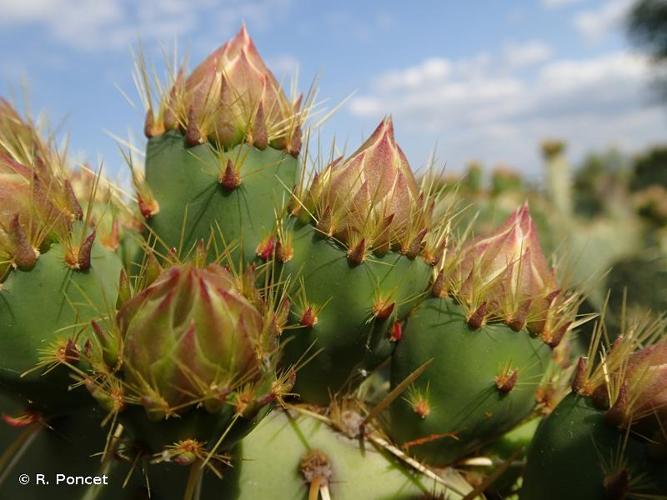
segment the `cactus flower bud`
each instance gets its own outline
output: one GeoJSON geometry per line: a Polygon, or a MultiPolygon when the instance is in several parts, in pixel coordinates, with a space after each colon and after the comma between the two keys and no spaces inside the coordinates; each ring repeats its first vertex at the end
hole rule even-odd
{"type": "Polygon", "coordinates": [[[227,148],[246,141],[263,150],[268,144],[280,149],[293,149],[300,145],[300,103],[288,100],[275,77],[263,61],[244,25],[236,36],[211,54],[185,79],[179,74],[170,93],[163,98],[164,113],[161,126],[156,128],[153,117],[147,124],[147,128],[166,129],[174,128],[181,124],[188,132],[189,140],[202,142],[205,137],[227,148]],[[170,116],[176,116],[179,120],[172,120],[170,116]]]}
{"type": "Polygon", "coordinates": [[[240,383],[249,384],[260,382],[266,370],[261,359],[272,348],[265,345],[265,322],[263,317],[238,289],[231,274],[218,265],[198,268],[190,264],[183,264],[168,269],[143,291],[125,304],[118,314],[118,322],[124,342],[125,381],[142,396],[140,400],[149,414],[160,417],[174,409],[203,402],[206,408],[219,408],[240,383]]]}
{"type": "Polygon", "coordinates": [[[549,343],[553,341],[552,336],[558,336],[558,341],[571,322],[572,310],[565,315],[561,314],[567,298],[560,290],[553,270],[549,265],[544,255],[538,239],[537,230],[530,216],[527,204],[518,209],[491,235],[475,238],[462,248],[453,272],[454,289],[459,299],[468,304],[484,305],[485,315],[504,321],[517,330],[526,326],[533,332],[545,334],[549,343]]]}
{"type": "Polygon", "coordinates": [[[366,241],[366,246],[378,247],[396,243],[407,246],[411,227],[415,226],[415,219],[419,219],[420,209],[419,188],[404,153],[395,141],[392,120],[388,116],[379,125],[370,137],[347,159],[338,159],[329,165],[313,182],[307,197],[308,202],[318,216],[320,229],[351,245],[355,245],[362,239],[366,241]]]}
{"type": "Polygon", "coordinates": [[[664,429],[667,424],[667,338],[656,343],[645,347],[629,355],[625,367],[621,366],[622,382],[619,394],[611,410],[612,414],[619,419],[617,423],[623,426],[641,421],[653,423],[652,417],[657,418],[658,427],[664,429]]]}
{"type": "MultiPolygon", "coordinates": [[[[37,251],[46,242],[65,239],[69,232],[72,221],[82,217],[81,208],[64,174],[62,157],[52,148],[41,140],[37,131],[31,122],[23,119],[7,101],[0,99],[0,262],[12,262],[18,267],[32,267],[37,257],[37,251]]],[[[0,263],[0,280],[4,268],[0,263]]]]}

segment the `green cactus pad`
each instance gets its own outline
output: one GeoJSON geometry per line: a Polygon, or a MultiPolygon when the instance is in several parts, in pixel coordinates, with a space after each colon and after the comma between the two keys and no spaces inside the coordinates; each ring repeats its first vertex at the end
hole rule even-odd
{"type": "Polygon", "coordinates": [[[411,260],[397,253],[389,252],[381,257],[371,255],[359,265],[353,266],[348,263],[345,250],[327,238],[322,238],[311,224],[297,224],[293,237],[293,258],[285,265],[285,271],[295,277],[295,288],[303,291],[307,305],[294,301],[294,320],[298,322],[304,306],[310,305],[320,308],[317,314],[317,323],[311,327],[295,328],[284,333],[284,361],[288,364],[318,354],[298,372],[295,390],[305,401],[318,404],[328,404],[330,392],[337,393],[358,377],[358,370],[372,368],[390,355],[392,347],[388,339],[388,330],[394,321],[405,316],[423,294],[431,274],[431,267],[419,257],[411,260]],[[380,321],[373,318],[373,304],[380,297],[389,299],[396,304],[390,318],[380,321]]]}
{"type": "Polygon", "coordinates": [[[622,445],[626,433],[605,422],[604,412],[595,408],[589,398],[569,394],[540,425],[530,447],[521,496],[522,500],[552,500],[567,498],[573,500],[604,500],[610,498],[656,498],[667,493],[667,461],[663,456],[661,461],[648,458],[648,446],[636,435],[630,432],[624,451],[622,445]],[[626,467],[629,473],[630,489],[622,496],[613,496],[612,492],[605,489],[604,479],[626,467]]]}
{"type": "Polygon", "coordinates": [[[160,136],[151,138],[148,143],[146,159],[146,182],[159,206],[159,212],[151,217],[148,222],[151,229],[159,240],[157,248],[161,251],[174,247],[186,255],[199,240],[209,241],[211,235],[215,236],[220,253],[227,245],[239,243],[243,252],[234,251],[235,258],[242,255],[247,263],[255,258],[258,244],[273,233],[277,214],[289,199],[291,190],[296,182],[297,162],[294,157],[284,152],[267,147],[264,151],[243,144],[221,154],[208,143],[188,148],[180,132],[171,131],[160,136]],[[240,185],[232,191],[226,191],[219,182],[220,173],[229,159],[239,166],[240,185]]]}
{"type": "Polygon", "coordinates": [[[402,339],[397,346],[392,359],[392,386],[395,387],[426,362],[433,360],[425,371],[391,406],[389,412],[389,434],[400,444],[412,443],[408,448],[409,452],[428,463],[443,465],[453,462],[515,426],[529,415],[535,404],[535,392],[546,370],[551,354],[550,348],[524,330],[516,332],[503,324],[488,324],[474,331],[467,325],[464,309],[449,299],[432,298],[423,302],[408,318],[402,339]],[[517,379],[507,392],[500,391],[496,383],[496,376],[516,369],[517,379]],[[421,407],[414,407],[420,401],[424,402],[421,407]]]}
{"type": "Polygon", "coordinates": [[[67,391],[72,381],[69,370],[64,367],[58,367],[44,376],[42,369],[34,370],[24,376],[21,375],[36,367],[40,360],[40,351],[60,340],[74,337],[91,319],[106,315],[115,305],[121,263],[116,255],[96,244],[93,248],[90,269],[86,271],[73,271],[65,264],[64,247],[56,243],[46,253],[40,256],[34,268],[29,271],[13,270],[0,287],[0,390],[24,402],[30,401],[38,409],[47,413],[57,413],[75,401],[88,398],[84,390],[67,391]]]}
{"type": "MultiPolygon", "coordinates": [[[[232,468],[224,473],[222,483],[212,474],[205,474],[201,498],[237,500],[252,500],[262,498],[275,498],[283,500],[308,500],[308,485],[301,471],[302,459],[313,450],[321,451],[328,459],[331,475],[329,487],[331,498],[363,500],[405,500],[419,498],[441,498],[458,499],[472,489],[455,471],[447,470],[442,473],[443,483],[438,483],[404,464],[387,452],[367,441],[362,450],[358,442],[335,431],[324,422],[313,417],[279,411],[271,414],[233,450],[232,468]]],[[[149,480],[155,487],[151,493],[158,498],[169,498],[160,495],[182,488],[188,471],[182,467],[169,466],[162,469],[151,469],[149,473],[160,470],[160,477],[171,476],[174,482],[166,484],[155,476],[150,476],[149,480]]]]}

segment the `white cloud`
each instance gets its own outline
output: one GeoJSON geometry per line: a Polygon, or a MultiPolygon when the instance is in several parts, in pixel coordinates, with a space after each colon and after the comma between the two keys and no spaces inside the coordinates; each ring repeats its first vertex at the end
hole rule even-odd
{"type": "Polygon", "coordinates": [[[0,25],[14,26],[27,25],[41,25],[58,41],[82,50],[116,49],[125,48],[140,37],[145,42],[172,40],[191,32],[206,18],[212,15],[218,19],[217,28],[229,32],[243,20],[254,25],[264,25],[278,6],[283,7],[288,0],[228,0],[221,2],[212,0],[2,0],[1,5],[0,25]]]}
{"type": "Polygon", "coordinates": [[[619,28],[632,4],[634,0],[608,0],[599,9],[588,10],[578,13],[574,18],[574,24],[578,31],[587,39],[595,42],[600,40],[615,29],[619,28]]]}
{"type": "Polygon", "coordinates": [[[510,43],[505,46],[504,51],[504,56],[505,60],[510,67],[515,68],[528,66],[545,61],[552,55],[552,49],[546,44],[540,41],[535,40],[521,43],[510,43]]]}
{"type": "Polygon", "coordinates": [[[542,5],[547,8],[559,8],[576,4],[586,0],[541,0],[542,5]]]}
{"type": "Polygon", "coordinates": [[[295,56],[288,54],[284,54],[274,57],[272,57],[266,60],[267,65],[280,81],[287,82],[292,78],[298,75],[299,68],[300,66],[299,61],[295,56]]]}
{"type": "MultiPolygon", "coordinates": [[[[529,76],[517,71],[509,71],[501,58],[478,57],[472,60],[454,61],[449,59],[429,60],[413,67],[391,72],[377,79],[370,91],[351,100],[349,108],[354,115],[378,119],[389,112],[394,115],[399,133],[409,142],[421,141],[424,136],[431,136],[442,145],[442,159],[456,168],[472,156],[491,162],[508,162],[533,173],[539,172],[538,143],[545,137],[561,137],[571,143],[571,151],[576,157],[591,149],[603,148],[613,144],[632,150],[662,139],[667,121],[662,109],[648,107],[649,62],[645,58],[628,53],[619,52],[591,59],[577,60],[554,59],[535,65],[529,76]],[[428,68],[448,68],[439,73],[428,68]]],[[[428,147],[420,142],[419,148],[428,147]]]]}

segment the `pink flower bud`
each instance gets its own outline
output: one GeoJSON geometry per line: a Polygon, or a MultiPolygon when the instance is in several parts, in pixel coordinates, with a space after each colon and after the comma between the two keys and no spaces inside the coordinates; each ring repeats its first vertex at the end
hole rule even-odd
{"type": "Polygon", "coordinates": [[[454,281],[458,283],[456,287],[460,299],[468,303],[486,303],[487,316],[503,320],[518,328],[526,326],[538,333],[543,331],[550,316],[550,308],[554,307],[554,303],[560,292],[555,276],[544,255],[538,239],[537,229],[529,213],[528,206],[525,204],[518,209],[492,234],[476,238],[462,248],[457,265],[454,270],[454,281]]]}
{"type": "Polygon", "coordinates": [[[362,239],[369,241],[376,247],[390,243],[400,243],[405,239],[408,228],[412,225],[419,212],[419,188],[405,156],[395,140],[392,120],[386,117],[362,146],[347,159],[338,159],[327,167],[313,184],[309,193],[309,203],[321,214],[330,213],[331,234],[344,241],[353,244],[362,239]]]}
{"type": "MultiPolygon", "coordinates": [[[[207,57],[191,74],[185,81],[179,76],[170,95],[165,97],[164,104],[171,114],[181,114],[189,129],[195,128],[197,134],[211,139],[226,148],[246,141],[262,149],[268,144],[280,148],[288,148],[295,143],[295,136],[300,136],[299,127],[301,120],[297,103],[289,102],[276,79],[262,59],[244,26],[235,37],[207,57]]],[[[166,128],[177,124],[164,119],[166,128]]]]}
{"type": "Polygon", "coordinates": [[[241,380],[248,384],[258,381],[262,374],[261,359],[264,324],[263,317],[238,289],[232,275],[221,267],[213,264],[203,269],[185,263],[166,270],[146,289],[126,303],[118,314],[118,322],[124,341],[125,380],[140,394],[152,401],[164,401],[171,408],[190,404],[227,394],[236,388],[241,380]]]}

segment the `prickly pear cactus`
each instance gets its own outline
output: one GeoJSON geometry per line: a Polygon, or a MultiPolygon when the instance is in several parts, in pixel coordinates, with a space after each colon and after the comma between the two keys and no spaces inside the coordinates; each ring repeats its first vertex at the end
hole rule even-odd
{"type": "Polygon", "coordinates": [[[277,215],[281,213],[297,180],[297,159],[301,145],[301,125],[307,112],[307,105],[298,100],[289,101],[271,72],[261,58],[244,26],[238,35],[210,55],[185,79],[181,70],[158,103],[149,102],[145,129],[148,139],[144,181],[136,180],[140,208],[160,253],[175,247],[180,255],[187,255],[200,239],[217,242],[218,250],[234,245],[238,247],[231,253],[249,263],[258,255],[268,258],[277,215]]]}
{"type": "Polygon", "coordinates": [[[665,431],[667,421],[665,417],[667,342],[665,338],[665,320],[642,317],[629,321],[619,338],[600,356],[596,355],[602,333],[599,329],[592,342],[588,358],[580,358],[572,385],[572,391],[540,425],[530,448],[521,496],[522,500],[559,498],[588,499],[662,498],[667,490],[667,438],[665,431]]]}
{"type": "Polygon", "coordinates": [[[39,136],[32,123],[22,118],[5,100],[0,102],[0,390],[35,409],[49,414],[67,411],[83,392],[78,390],[68,391],[70,383],[69,370],[59,365],[76,364],[87,337],[85,326],[90,319],[108,314],[109,307],[116,299],[118,278],[121,267],[119,259],[97,242],[95,230],[89,227],[68,178],[64,158],[39,136]]]}
{"type": "Polygon", "coordinates": [[[412,454],[430,463],[438,465],[451,463],[515,426],[530,414],[535,405],[536,391],[549,364],[551,352],[571,326],[578,298],[561,291],[539,245],[535,227],[524,204],[492,235],[476,239],[458,249],[452,248],[433,286],[432,297],[425,300],[408,316],[392,359],[392,386],[397,389],[410,380],[413,374],[423,372],[391,406],[389,414],[389,434],[412,454]]]}
{"type": "Polygon", "coordinates": [[[284,332],[285,361],[300,366],[300,375],[295,389],[304,401],[320,404],[328,403],[330,396],[354,388],[361,378],[362,371],[389,357],[398,323],[422,295],[428,284],[438,239],[431,226],[428,193],[419,187],[401,150],[395,141],[392,122],[387,117],[369,138],[350,158],[336,160],[315,176],[307,190],[294,203],[294,215],[282,236],[278,259],[284,263],[283,271],[293,279],[292,318],[297,327],[284,332]]]}

